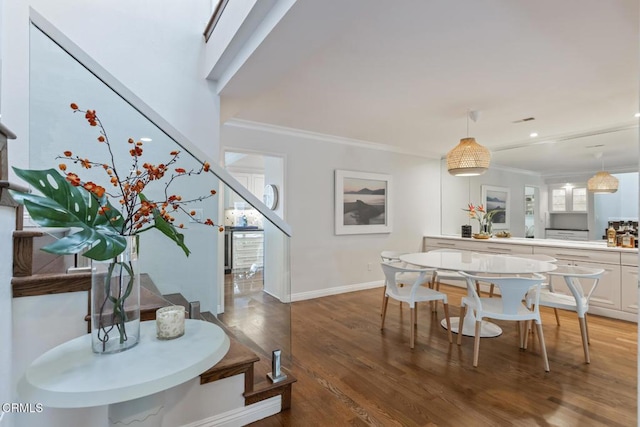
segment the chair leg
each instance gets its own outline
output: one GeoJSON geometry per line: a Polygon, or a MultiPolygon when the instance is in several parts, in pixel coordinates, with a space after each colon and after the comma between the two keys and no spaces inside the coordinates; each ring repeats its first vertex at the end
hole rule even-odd
{"type": "Polygon", "coordinates": [[[524,327],[523,340],[521,348],[525,350],[526,350],[528,346],[529,334],[529,330],[533,331],[533,329],[531,329],[531,322],[530,320],[524,322],[524,327]]]}
{"type": "Polygon", "coordinates": [[[478,366],[479,346],[480,342],[481,327],[482,321],[481,320],[477,320],[476,323],[475,328],[474,347],[473,366],[476,367],[478,366]]]}
{"type": "Polygon", "coordinates": [[[446,322],[448,332],[449,342],[453,344],[453,339],[452,334],[450,320],[448,306],[448,304],[443,302],[443,305],[446,322]]]}
{"type": "Polygon", "coordinates": [[[476,281],[476,292],[478,295],[479,296],[481,295],[480,286],[480,285],[479,281],[476,281]]]}
{"type": "Polygon", "coordinates": [[[587,317],[587,313],[584,314],[585,332],[586,330],[587,343],[590,344],[590,339],[587,317]]]}
{"type": "Polygon", "coordinates": [[[416,302],[414,309],[414,316],[413,314],[414,325],[417,325],[417,319],[418,309],[418,305],[416,302]]]}
{"type": "Polygon", "coordinates": [[[590,357],[588,345],[588,336],[586,320],[583,316],[583,318],[579,318],[580,327],[583,345],[585,359],[585,363],[589,364],[590,362],[590,357]]]}
{"type": "Polygon", "coordinates": [[[495,285],[492,283],[491,282],[490,287],[489,297],[492,298],[494,294],[494,289],[495,285]]]}
{"type": "Polygon", "coordinates": [[[548,372],[550,371],[548,358],[543,334],[542,325],[541,323],[536,323],[541,352],[542,353],[545,371],[548,372]]]}
{"type": "Polygon", "coordinates": [[[385,304],[386,290],[386,286],[383,286],[383,295],[381,307],[381,316],[383,316],[383,312],[385,304]]]}
{"type": "Polygon", "coordinates": [[[410,308],[411,316],[410,337],[410,348],[414,349],[414,343],[415,337],[414,339],[415,327],[415,308],[411,307],[413,308],[410,308]]]}
{"type": "Polygon", "coordinates": [[[387,308],[389,297],[385,295],[385,296],[383,300],[382,312],[381,317],[382,315],[381,324],[381,330],[383,330],[384,326],[387,308]]]}
{"type": "Polygon", "coordinates": [[[557,325],[560,326],[560,322],[559,313],[557,308],[554,308],[554,312],[556,320],[557,325]]]}
{"type": "Polygon", "coordinates": [[[467,307],[464,305],[461,307],[459,321],[458,330],[457,345],[461,345],[463,326],[464,319],[466,314],[467,307]]]}
{"type": "Polygon", "coordinates": [[[523,323],[527,324],[525,323],[527,322],[520,321],[516,322],[517,325],[518,337],[520,348],[521,349],[523,349],[524,348],[523,337],[524,336],[523,331],[523,327],[527,327],[522,325],[524,324],[523,323]]]}

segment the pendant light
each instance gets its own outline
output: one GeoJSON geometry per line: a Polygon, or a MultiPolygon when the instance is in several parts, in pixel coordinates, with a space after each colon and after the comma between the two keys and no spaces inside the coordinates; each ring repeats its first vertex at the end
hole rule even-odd
{"type": "Polygon", "coordinates": [[[450,174],[456,176],[476,176],[485,173],[488,169],[490,162],[491,155],[489,150],[476,142],[475,138],[469,137],[469,117],[475,122],[479,115],[479,111],[468,111],[467,116],[467,137],[460,140],[457,146],[447,153],[447,169],[450,174]]]}
{"type": "MultiPolygon", "coordinates": [[[[602,170],[598,172],[592,177],[588,180],[587,185],[588,191],[592,192],[596,194],[600,194],[615,193],[618,189],[619,180],[604,170],[604,160],[602,160],[602,170]]],[[[602,153],[597,153],[595,158],[602,158],[602,153]]]]}

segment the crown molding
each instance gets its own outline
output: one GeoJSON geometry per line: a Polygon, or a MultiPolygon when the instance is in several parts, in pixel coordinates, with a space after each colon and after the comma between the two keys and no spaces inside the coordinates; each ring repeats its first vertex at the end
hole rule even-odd
{"type": "Polygon", "coordinates": [[[297,137],[304,139],[368,149],[421,157],[436,160],[441,158],[440,154],[410,150],[386,144],[376,143],[368,141],[343,137],[304,130],[276,125],[246,120],[240,119],[230,119],[222,126],[227,126],[251,130],[256,130],[281,135],[297,137]]]}

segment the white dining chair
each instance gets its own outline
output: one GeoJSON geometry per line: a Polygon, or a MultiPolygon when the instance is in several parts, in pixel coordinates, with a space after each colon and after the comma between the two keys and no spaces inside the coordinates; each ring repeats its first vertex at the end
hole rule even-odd
{"type": "MultiPolygon", "coordinates": [[[[547,273],[549,279],[548,284],[541,289],[538,301],[539,305],[553,308],[555,312],[557,325],[560,325],[557,309],[562,309],[576,312],[578,316],[582,340],[585,359],[585,363],[590,364],[589,337],[587,318],[587,313],[589,309],[589,302],[605,270],[599,269],[576,266],[559,266],[556,270],[547,273]],[[553,280],[563,278],[569,290],[570,294],[561,293],[554,287],[553,280]]],[[[535,303],[534,297],[528,297],[527,302],[530,305],[535,303]]]]}
{"type": "MultiPolygon", "coordinates": [[[[405,254],[409,252],[391,251],[385,250],[380,253],[380,255],[382,262],[393,263],[399,263],[397,264],[404,267],[408,265],[400,260],[400,256],[405,254]]],[[[419,274],[406,272],[399,275],[402,279],[399,284],[401,287],[405,285],[405,283],[413,283],[419,274]]],[[[386,284],[383,288],[383,293],[382,297],[381,310],[380,312],[382,316],[382,308],[384,304],[386,291],[386,284]]],[[[424,282],[429,284],[429,278],[424,282]]]]}
{"type": "Polygon", "coordinates": [[[381,264],[385,277],[385,295],[382,312],[381,330],[384,330],[384,326],[388,302],[390,297],[402,303],[407,302],[410,308],[410,347],[414,349],[415,337],[415,328],[417,324],[417,303],[428,301],[442,301],[443,305],[449,339],[450,344],[453,342],[448,307],[447,295],[432,289],[423,285],[433,273],[433,269],[404,267],[394,263],[387,263],[383,262],[381,264]],[[405,279],[401,276],[408,273],[417,274],[416,279],[411,283],[401,287],[399,284],[405,279]]]}
{"type": "MultiPolygon", "coordinates": [[[[462,298],[459,330],[463,330],[463,324],[466,310],[474,310],[476,321],[474,339],[474,347],[473,366],[478,367],[480,336],[481,323],[484,318],[519,322],[520,349],[526,349],[526,334],[529,321],[535,321],[537,327],[538,335],[545,371],[549,372],[549,364],[545,345],[539,308],[536,302],[540,294],[540,287],[546,278],[539,274],[534,274],[530,277],[511,276],[489,277],[468,274],[464,272],[459,272],[466,279],[468,296],[462,298]],[[480,298],[476,290],[476,281],[485,281],[497,285],[501,294],[501,298],[480,298]],[[525,296],[530,294],[533,299],[533,305],[524,304],[525,296]]],[[[463,333],[459,334],[457,342],[460,346],[463,333]]]]}

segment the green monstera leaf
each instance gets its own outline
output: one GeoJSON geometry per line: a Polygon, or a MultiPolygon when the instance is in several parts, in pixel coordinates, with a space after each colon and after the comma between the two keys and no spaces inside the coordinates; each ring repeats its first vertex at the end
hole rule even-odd
{"type": "MultiPolygon", "coordinates": [[[[175,226],[168,222],[160,215],[160,211],[155,207],[152,211],[154,219],[154,223],[153,228],[157,229],[165,235],[172,240],[181,248],[182,248],[188,258],[190,251],[184,243],[184,235],[178,232],[175,226]]],[[[140,198],[143,202],[149,200],[140,192],[140,198]]]]}
{"type": "Polygon", "coordinates": [[[13,167],[15,173],[34,188],[40,192],[43,196],[15,191],[9,191],[16,202],[24,205],[33,220],[42,227],[69,227],[80,228],[80,231],[60,239],[53,243],[42,248],[46,252],[63,255],[74,254],[87,247],[92,247],[83,256],[96,260],[108,260],[113,258],[124,251],[126,244],[126,238],[120,234],[123,226],[123,218],[119,211],[107,202],[106,215],[98,215],[100,204],[91,193],[72,185],[56,169],[40,170],[26,170],[13,167]]]}

